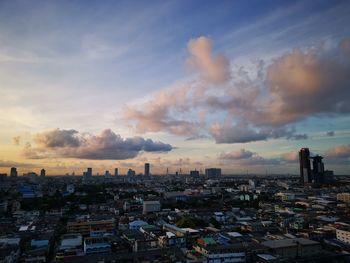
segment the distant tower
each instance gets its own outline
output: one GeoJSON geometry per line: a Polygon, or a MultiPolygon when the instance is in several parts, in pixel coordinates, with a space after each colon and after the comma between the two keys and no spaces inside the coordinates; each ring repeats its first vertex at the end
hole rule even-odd
{"type": "Polygon", "coordinates": [[[308,148],[302,148],[299,152],[300,171],[300,179],[303,184],[308,183],[312,183],[311,167],[310,158],[310,152],[308,148]]]}
{"type": "Polygon", "coordinates": [[[45,177],[46,175],[46,170],[45,169],[41,169],[40,173],[40,177],[45,177]]]}
{"type": "Polygon", "coordinates": [[[220,178],[221,176],[221,168],[208,168],[206,169],[205,170],[205,177],[208,179],[220,178]]]}
{"type": "Polygon", "coordinates": [[[85,179],[91,179],[92,177],[92,168],[87,168],[87,171],[83,173],[84,180],[85,179]]]}
{"type": "Polygon", "coordinates": [[[130,177],[134,177],[136,173],[135,172],[134,170],[130,169],[129,169],[127,173],[127,176],[130,177]]]}
{"type": "Polygon", "coordinates": [[[87,176],[91,178],[92,176],[92,168],[87,168],[87,176]]]}
{"type": "Polygon", "coordinates": [[[145,168],[144,175],[147,177],[151,176],[150,175],[150,164],[149,163],[145,163],[145,168]]]}
{"type": "Polygon", "coordinates": [[[114,172],[114,176],[118,176],[118,168],[115,168],[114,172]]]}
{"type": "Polygon", "coordinates": [[[111,175],[109,171],[107,169],[105,172],[105,176],[104,174],[105,178],[111,178],[111,175]]]}
{"type": "Polygon", "coordinates": [[[315,183],[325,183],[324,172],[324,164],[322,161],[323,158],[324,157],[316,155],[318,156],[313,157],[313,176],[315,183]]]}
{"type": "Polygon", "coordinates": [[[17,168],[13,167],[12,167],[10,171],[10,177],[17,177],[18,173],[17,172],[17,168]]]}

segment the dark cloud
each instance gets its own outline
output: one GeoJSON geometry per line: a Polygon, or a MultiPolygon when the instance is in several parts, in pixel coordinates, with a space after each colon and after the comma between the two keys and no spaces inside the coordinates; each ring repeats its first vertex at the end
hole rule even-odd
{"type": "Polygon", "coordinates": [[[36,165],[28,163],[24,163],[11,161],[4,160],[0,160],[0,167],[4,168],[17,167],[29,168],[36,167],[36,165]]]}
{"type": "Polygon", "coordinates": [[[234,160],[245,159],[252,158],[255,153],[248,150],[242,149],[238,150],[240,151],[231,152],[221,153],[219,157],[219,159],[224,160],[234,160]]]}
{"type": "Polygon", "coordinates": [[[209,139],[210,137],[206,135],[196,135],[189,137],[184,140],[189,141],[201,139],[209,139]]]}
{"type": "Polygon", "coordinates": [[[295,129],[290,129],[274,127],[270,128],[258,128],[247,125],[249,124],[242,123],[231,126],[226,124],[222,125],[218,123],[214,123],[210,128],[209,131],[212,136],[218,144],[229,143],[246,143],[256,141],[266,140],[271,138],[275,139],[284,137],[290,140],[301,140],[309,138],[306,134],[295,134],[295,129]]]}
{"type": "Polygon", "coordinates": [[[34,136],[34,142],[40,146],[49,147],[47,148],[64,147],[78,147],[82,143],[83,139],[76,130],[64,130],[57,129],[53,130],[41,133],[34,136]]]}
{"type": "Polygon", "coordinates": [[[328,136],[332,137],[336,134],[335,133],[334,131],[328,131],[327,133],[326,131],[326,136],[328,136]]]}
{"type": "Polygon", "coordinates": [[[217,144],[218,143],[243,143],[255,141],[265,140],[269,137],[268,136],[265,132],[259,131],[252,129],[245,125],[239,126],[238,125],[234,126],[227,126],[225,125],[223,126],[217,123],[216,123],[211,126],[210,131],[211,135],[215,138],[217,144]]]}
{"type": "Polygon", "coordinates": [[[238,150],[240,151],[236,151],[221,153],[219,156],[219,160],[226,162],[234,163],[234,164],[246,166],[256,166],[273,165],[277,165],[281,164],[281,162],[280,158],[265,158],[256,153],[243,149],[238,150]]]}
{"type": "Polygon", "coordinates": [[[150,139],[145,139],[141,137],[136,137],[123,139],[121,136],[108,129],[104,130],[100,134],[95,135],[84,133],[80,133],[74,130],[63,130],[58,129],[36,134],[33,141],[37,144],[33,147],[29,142],[25,147],[23,153],[28,158],[34,159],[59,157],[68,158],[93,159],[94,160],[120,160],[134,158],[141,152],[167,152],[172,150],[172,145],[160,142],[156,142],[150,139]]]}

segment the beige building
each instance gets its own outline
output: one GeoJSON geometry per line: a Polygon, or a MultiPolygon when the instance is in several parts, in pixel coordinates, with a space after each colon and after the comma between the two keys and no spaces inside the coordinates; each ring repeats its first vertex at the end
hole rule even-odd
{"type": "Polygon", "coordinates": [[[79,233],[83,235],[89,235],[91,231],[99,231],[112,232],[115,228],[115,219],[113,218],[111,219],[95,220],[91,219],[68,222],[67,225],[67,232],[70,233],[79,233]]]}
{"type": "Polygon", "coordinates": [[[350,227],[346,228],[344,228],[338,229],[336,231],[336,238],[341,241],[345,243],[350,244],[350,227]]]}
{"type": "Polygon", "coordinates": [[[338,194],[337,195],[337,200],[340,201],[347,203],[350,203],[350,193],[340,193],[338,194]]]}

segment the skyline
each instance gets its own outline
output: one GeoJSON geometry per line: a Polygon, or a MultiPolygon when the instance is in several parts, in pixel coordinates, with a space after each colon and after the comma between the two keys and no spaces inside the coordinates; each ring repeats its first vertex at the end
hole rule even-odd
{"type": "Polygon", "coordinates": [[[167,169],[203,170],[208,167],[221,167],[224,174],[264,173],[298,173],[298,150],[306,146],[315,154],[323,155],[326,167],[338,174],[350,173],[350,56],[350,3],[346,1],[251,1],[247,3],[242,1],[204,2],[200,6],[196,2],[174,1],[145,3],[140,1],[135,3],[107,1],[102,4],[94,1],[1,1],[0,6],[0,147],[0,172],[9,173],[10,167],[15,166],[21,175],[24,171],[45,169],[49,176],[82,171],[91,166],[101,173],[118,167],[120,172],[132,168],[138,172],[144,170],[144,163],[151,163],[151,169],[155,174],[162,173],[167,169]]]}

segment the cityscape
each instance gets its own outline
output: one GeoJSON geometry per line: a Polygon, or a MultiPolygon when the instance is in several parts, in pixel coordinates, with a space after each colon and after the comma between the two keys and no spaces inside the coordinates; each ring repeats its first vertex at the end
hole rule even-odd
{"type": "Polygon", "coordinates": [[[0,263],[90,262],[99,263],[133,262],[140,263],[162,262],[187,263],[350,263],[350,1],[344,0],[268,0],[204,1],[188,0],[121,1],[71,0],[0,0],[0,263]]]}

